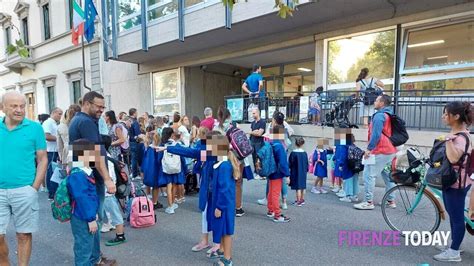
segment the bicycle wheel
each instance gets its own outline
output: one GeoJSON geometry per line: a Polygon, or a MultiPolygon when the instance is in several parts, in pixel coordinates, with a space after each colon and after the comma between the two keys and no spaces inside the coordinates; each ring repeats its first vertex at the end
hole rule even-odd
{"type": "Polygon", "coordinates": [[[435,199],[424,191],[415,209],[410,214],[409,211],[415,203],[417,196],[420,191],[419,188],[414,185],[397,185],[385,193],[382,202],[382,212],[384,219],[391,229],[397,231],[427,231],[434,233],[439,227],[441,218],[440,211],[435,202],[435,199]],[[392,193],[395,198],[394,199],[397,206],[396,208],[389,207],[386,203],[392,193]]]}

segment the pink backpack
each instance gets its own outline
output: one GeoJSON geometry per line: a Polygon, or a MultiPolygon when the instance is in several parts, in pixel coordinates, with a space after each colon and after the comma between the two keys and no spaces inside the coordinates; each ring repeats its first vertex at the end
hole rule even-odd
{"type": "Polygon", "coordinates": [[[130,216],[130,225],[135,228],[140,228],[152,226],[156,223],[156,215],[155,215],[152,201],[145,196],[141,196],[133,198],[130,216]]]}

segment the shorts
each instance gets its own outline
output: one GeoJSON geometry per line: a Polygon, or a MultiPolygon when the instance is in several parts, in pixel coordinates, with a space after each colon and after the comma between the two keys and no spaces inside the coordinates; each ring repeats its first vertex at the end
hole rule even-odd
{"type": "Polygon", "coordinates": [[[10,222],[10,218],[13,217],[14,225],[17,233],[33,233],[38,230],[39,216],[39,211],[38,192],[31,186],[23,186],[23,187],[11,189],[0,189],[0,235],[4,235],[10,222]]]}
{"type": "Polygon", "coordinates": [[[106,196],[104,202],[104,210],[105,212],[110,214],[110,219],[108,222],[114,226],[120,225],[124,223],[124,218],[123,220],[122,212],[119,206],[118,199],[114,196],[106,196]]]}

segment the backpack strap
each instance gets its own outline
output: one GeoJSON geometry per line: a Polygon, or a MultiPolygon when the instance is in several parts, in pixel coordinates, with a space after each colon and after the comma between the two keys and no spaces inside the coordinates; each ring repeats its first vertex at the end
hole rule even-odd
{"type": "Polygon", "coordinates": [[[363,84],[366,89],[367,87],[367,86],[362,78],[360,81],[362,84],[362,86],[363,84]]]}
{"type": "MultiPolygon", "coordinates": [[[[468,158],[470,156],[468,153],[468,152],[471,142],[470,138],[466,133],[462,132],[459,132],[454,135],[461,136],[463,136],[466,140],[466,144],[464,152],[459,160],[459,161],[454,165],[459,166],[459,170],[462,171],[463,168],[467,168],[465,170],[464,187],[465,187],[468,176],[467,175],[467,169],[468,168],[464,167],[463,163],[465,160],[467,155],[468,158]]],[[[461,182],[459,182],[459,189],[461,189],[461,182]]]]}

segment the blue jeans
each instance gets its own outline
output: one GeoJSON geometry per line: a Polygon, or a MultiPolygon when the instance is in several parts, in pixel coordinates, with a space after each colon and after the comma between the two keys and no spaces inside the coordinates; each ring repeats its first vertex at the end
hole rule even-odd
{"type": "Polygon", "coordinates": [[[470,188],[470,185],[464,189],[460,189],[450,188],[443,190],[443,200],[447,213],[448,211],[449,216],[451,233],[452,233],[451,238],[452,239],[451,248],[454,250],[458,250],[463,240],[465,233],[465,226],[464,215],[465,201],[466,195],[470,188]]]}
{"type": "MultiPolygon", "coordinates": [[[[363,172],[365,193],[365,199],[368,203],[373,201],[375,185],[375,181],[378,176],[382,176],[386,186],[385,190],[387,191],[396,185],[391,181],[388,175],[383,175],[382,172],[386,165],[391,162],[395,155],[396,154],[387,155],[379,154],[375,156],[375,165],[366,165],[363,172]]],[[[388,200],[393,200],[395,196],[391,195],[388,198],[388,200]]]]}
{"type": "Polygon", "coordinates": [[[100,247],[100,229],[94,234],[90,234],[89,229],[88,222],[80,220],[73,215],[70,220],[72,232],[74,240],[74,262],[75,266],[89,266],[94,265],[99,262],[101,256],[100,247]]]}
{"type": "Polygon", "coordinates": [[[343,181],[343,186],[345,194],[347,197],[352,196],[357,196],[359,192],[359,180],[358,182],[359,177],[357,174],[352,177],[343,181]]]}
{"type": "MultiPolygon", "coordinates": [[[[288,194],[288,186],[284,179],[282,183],[282,188],[281,192],[282,198],[286,199],[288,194]]],[[[269,179],[267,178],[266,190],[266,194],[264,195],[268,195],[269,191],[269,179]]]]}
{"type": "Polygon", "coordinates": [[[46,184],[48,191],[48,195],[50,199],[53,199],[56,191],[58,187],[58,184],[55,182],[51,182],[51,178],[53,174],[53,170],[52,162],[57,162],[58,158],[58,153],[56,152],[47,152],[48,164],[46,179],[46,184]]]}
{"type": "Polygon", "coordinates": [[[130,154],[131,160],[132,176],[135,177],[139,175],[138,162],[138,143],[134,142],[130,142],[130,154]]]}

